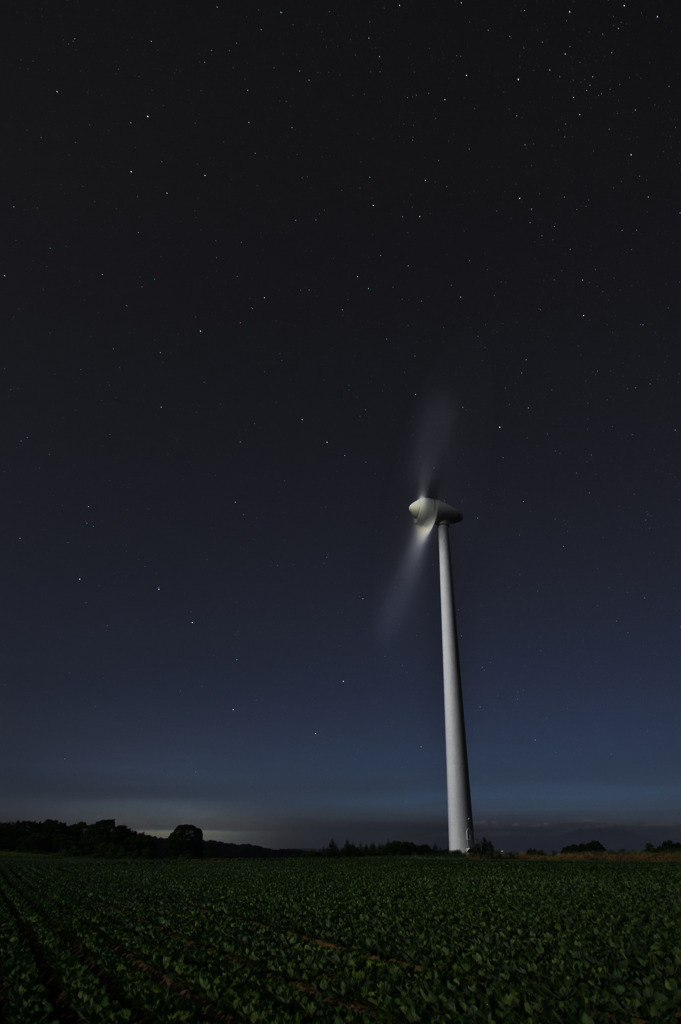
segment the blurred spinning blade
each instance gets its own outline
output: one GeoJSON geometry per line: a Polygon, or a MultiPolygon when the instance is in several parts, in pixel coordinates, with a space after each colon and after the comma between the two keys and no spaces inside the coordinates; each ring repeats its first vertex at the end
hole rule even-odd
{"type": "MultiPolygon", "coordinates": [[[[418,483],[417,493],[420,499],[436,499],[441,472],[441,465],[451,447],[454,419],[451,403],[442,394],[431,398],[423,411],[417,428],[414,432],[409,461],[409,477],[418,483]]],[[[396,572],[385,598],[379,617],[379,634],[383,641],[389,640],[402,623],[408,610],[409,604],[418,585],[419,571],[423,561],[422,554],[425,544],[435,523],[435,501],[420,501],[420,513],[411,526],[405,516],[405,533],[409,530],[407,542],[396,572]]]]}

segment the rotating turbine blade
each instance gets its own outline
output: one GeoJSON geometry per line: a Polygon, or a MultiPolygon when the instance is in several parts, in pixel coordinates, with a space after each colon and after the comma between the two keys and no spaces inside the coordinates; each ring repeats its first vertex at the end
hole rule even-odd
{"type": "Polygon", "coordinates": [[[421,476],[419,492],[422,496],[433,499],[437,496],[440,484],[440,471],[437,465],[429,465],[421,468],[421,476]]]}
{"type": "Polygon", "coordinates": [[[452,399],[441,391],[432,391],[425,396],[413,430],[411,453],[411,472],[418,485],[418,494],[434,499],[439,491],[440,477],[452,445],[452,438],[454,427],[454,413],[452,399]]]}
{"type": "Polygon", "coordinates": [[[423,495],[408,506],[416,528],[412,531],[411,540],[406,549],[392,584],[387,593],[379,618],[379,632],[384,640],[391,636],[405,614],[410,599],[416,587],[425,544],[434,526],[440,523],[457,523],[463,518],[460,512],[446,503],[435,498],[423,495]]]}
{"type": "Polygon", "coordinates": [[[421,566],[423,561],[422,556],[426,541],[434,523],[434,518],[432,522],[423,522],[411,530],[397,569],[385,596],[379,615],[378,630],[381,640],[385,642],[392,638],[406,617],[410,603],[414,598],[421,566]]]}
{"type": "Polygon", "coordinates": [[[379,616],[378,627],[382,640],[391,639],[405,617],[418,585],[419,570],[422,563],[425,543],[437,521],[437,516],[450,507],[436,499],[439,485],[440,469],[451,446],[454,421],[452,398],[441,392],[431,390],[416,416],[416,423],[412,424],[410,449],[407,455],[406,474],[418,482],[420,497],[409,506],[417,528],[411,530],[409,539],[392,582],[387,591],[379,616]]]}

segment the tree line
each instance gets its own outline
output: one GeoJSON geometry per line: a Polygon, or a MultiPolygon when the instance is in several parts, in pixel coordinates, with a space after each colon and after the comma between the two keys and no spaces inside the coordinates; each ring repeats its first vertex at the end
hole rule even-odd
{"type": "Polygon", "coordinates": [[[0,849],[20,853],[39,853],[72,856],[122,857],[129,858],[162,856],[164,840],[135,831],[124,825],[117,825],[114,819],[103,819],[92,824],[81,822],[69,825],[53,818],[41,822],[29,821],[19,821],[8,823],[0,823],[0,849]]]}
{"type": "MultiPolygon", "coordinates": [[[[87,856],[107,858],[208,858],[213,859],[236,858],[310,856],[345,857],[434,855],[465,856],[460,853],[451,854],[437,847],[405,841],[390,841],[383,844],[356,845],[346,841],[341,848],[332,839],[326,848],[316,851],[297,849],[272,849],[251,844],[236,844],[204,839],[202,829],[190,824],[179,825],[165,838],[139,833],[124,825],[117,825],[115,819],[103,819],[91,824],[81,822],[69,825],[51,818],[42,822],[22,821],[0,824],[0,850],[18,853],[54,854],[64,856],[87,856]]],[[[605,853],[606,849],[598,840],[563,847],[560,853],[605,853]]],[[[484,836],[467,855],[475,857],[493,857],[502,856],[484,836]]],[[[644,852],[667,853],[681,852],[681,842],[666,840],[657,846],[647,842],[644,852]]],[[[529,849],[528,855],[545,856],[543,850],[529,849]]]]}
{"type": "Polygon", "coordinates": [[[236,844],[204,839],[202,829],[190,824],[179,825],[165,838],[139,833],[124,825],[117,825],[115,819],[103,819],[91,824],[80,822],[70,825],[54,819],[48,819],[42,822],[20,821],[0,824],[0,850],[19,853],[54,854],[64,856],[87,856],[105,858],[153,858],[168,857],[194,859],[203,858],[295,856],[306,852],[301,850],[274,850],[250,844],[236,844]]]}
{"type": "MultiPolygon", "coordinates": [[[[103,819],[92,824],[81,822],[69,825],[55,819],[48,819],[42,822],[22,821],[0,824],[0,850],[22,853],[34,853],[112,858],[144,858],[171,857],[220,859],[242,857],[325,856],[356,857],[365,856],[404,856],[443,853],[438,847],[406,841],[389,841],[382,844],[356,845],[346,841],[341,848],[332,839],[326,848],[318,851],[298,849],[272,849],[251,844],[236,844],[204,839],[202,829],[190,824],[178,825],[166,839],[137,832],[125,825],[117,825],[115,819],[103,819]]],[[[480,855],[494,854],[494,846],[485,839],[470,852],[480,855]]]]}

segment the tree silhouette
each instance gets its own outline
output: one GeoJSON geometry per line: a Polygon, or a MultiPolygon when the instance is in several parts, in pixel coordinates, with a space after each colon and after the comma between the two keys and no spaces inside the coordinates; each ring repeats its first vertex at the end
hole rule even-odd
{"type": "Polygon", "coordinates": [[[165,842],[164,852],[167,857],[181,857],[195,859],[203,856],[203,833],[201,829],[191,824],[183,824],[176,827],[165,842]]]}

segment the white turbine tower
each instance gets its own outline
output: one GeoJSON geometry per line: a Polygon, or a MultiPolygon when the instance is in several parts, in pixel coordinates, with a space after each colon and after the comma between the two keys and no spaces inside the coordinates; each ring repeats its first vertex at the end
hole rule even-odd
{"type": "Polygon", "coordinates": [[[458,511],[441,501],[428,497],[421,497],[410,505],[409,509],[424,540],[436,524],[438,530],[444,694],[449,850],[467,852],[474,844],[472,811],[460,670],[448,530],[449,524],[459,522],[463,517],[458,511]]]}

